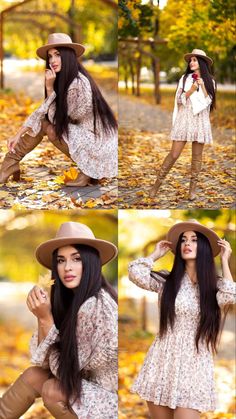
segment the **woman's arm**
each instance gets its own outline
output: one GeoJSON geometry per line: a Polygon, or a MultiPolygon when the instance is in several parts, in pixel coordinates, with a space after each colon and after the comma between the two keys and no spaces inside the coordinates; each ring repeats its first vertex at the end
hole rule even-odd
{"type": "Polygon", "coordinates": [[[196,82],[194,82],[191,87],[187,92],[185,92],[186,99],[190,97],[196,90],[197,92],[198,86],[196,82]]]}
{"type": "Polygon", "coordinates": [[[14,136],[9,138],[7,142],[7,144],[8,150],[14,153],[15,153],[15,149],[14,151],[16,145],[20,139],[22,135],[23,135],[28,131],[28,127],[22,126],[19,130],[14,136]]]}
{"type": "Polygon", "coordinates": [[[157,272],[155,275],[155,280],[151,275],[151,271],[153,264],[156,260],[160,258],[170,250],[171,242],[164,240],[157,243],[154,252],[151,253],[149,257],[144,258],[140,258],[136,260],[129,263],[129,279],[134,283],[141,288],[152,291],[156,292],[160,292],[162,290],[165,280],[157,272]]]}
{"type": "Polygon", "coordinates": [[[30,311],[37,317],[38,325],[38,344],[40,344],[43,339],[47,336],[54,323],[53,317],[51,311],[51,306],[49,298],[47,293],[41,289],[39,287],[35,286],[28,295],[27,300],[27,305],[30,311]]]}
{"type": "Polygon", "coordinates": [[[233,281],[233,278],[230,269],[229,265],[229,261],[232,251],[230,244],[226,240],[222,239],[221,238],[218,242],[218,243],[221,248],[220,257],[221,257],[222,273],[223,278],[233,281]]]}
{"type": "Polygon", "coordinates": [[[221,248],[220,257],[221,257],[222,273],[223,278],[218,280],[217,285],[218,290],[216,295],[218,304],[222,308],[227,305],[236,303],[236,284],[233,280],[230,270],[229,265],[229,261],[232,251],[229,243],[225,239],[221,239],[217,242],[221,248]]]}

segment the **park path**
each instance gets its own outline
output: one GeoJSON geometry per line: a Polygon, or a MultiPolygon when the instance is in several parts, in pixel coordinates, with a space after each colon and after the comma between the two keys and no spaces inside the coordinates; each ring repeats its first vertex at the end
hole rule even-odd
{"type": "Polygon", "coordinates": [[[234,179],[235,156],[234,131],[229,129],[213,127],[214,145],[205,147],[203,161],[203,168],[199,178],[197,199],[192,202],[188,201],[187,194],[189,182],[191,155],[191,145],[187,144],[183,152],[163,184],[157,197],[152,200],[148,198],[148,190],[156,178],[156,171],[170,148],[169,134],[171,125],[172,113],[163,109],[159,106],[146,103],[144,99],[119,94],[119,126],[120,130],[119,139],[119,207],[124,208],[193,208],[198,207],[207,208],[232,207],[234,203],[235,186],[234,179]]]}
{"type": "MultiPolygon", "coordinates": [[[[72,167],[72,161],[66,157],[51,144],[50,144],[45,136],[43,141],[30,153],[24,158],[21,164],[22,182],[10,182],[0,187],[0,207],[5,208],[12,208],[10,207],[33,209],[73,209],[81,207],[96,208],[112,208],[115,204],[117,200],[117,179],[103,179],[97,184],[81,188],[73,187],[67,187],[55,183],[55,178],[63,173],[62,172],[72,167]]],[[[10,88],[17,93],[23,93],[36,101],[43,100],[44,73],[26,72],[19,71],[11,71],[5,74],[5,87],[10,88]]],[[[105,97],[115,112],[117,113],[117,93],[110,89],[101,88],[105,97]]],[[[1,161],[7,149],[4,143],[1,152],[1,161]]]]}

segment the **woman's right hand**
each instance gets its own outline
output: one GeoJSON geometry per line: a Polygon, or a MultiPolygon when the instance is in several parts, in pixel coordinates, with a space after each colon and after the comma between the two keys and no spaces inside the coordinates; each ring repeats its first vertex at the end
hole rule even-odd
{"type": "Polygon", "coordinates": [[[9,151],[15,153],[15,148],[20,139],[20,137],[17,133],[15,136],[11,137],[7,140],[7,146],[9,151]]]}
{"type": "Polygon", "coordinates": [[[29,293],[26,302],[29,309],[38,319],[39,320],[50,320],[52,317],[50,300],[47,292],[35,285],[29,293]]]}
{"type": "Polygon", "coordinates": [[[45,72],[45,85],[46,89],[49,94],[53,91],[54,83],[56,79],[56,74],[54,68],[50,66],[51,69],[46,69],[45,72]]]}
{"type": "Polygon", "coordinates": [[[172,242],[166,240],[162,240],[155,245],[155,249],[150,256],[152,257],[154,261],[164,256],[171,248],[171,246],[172,242]]]}

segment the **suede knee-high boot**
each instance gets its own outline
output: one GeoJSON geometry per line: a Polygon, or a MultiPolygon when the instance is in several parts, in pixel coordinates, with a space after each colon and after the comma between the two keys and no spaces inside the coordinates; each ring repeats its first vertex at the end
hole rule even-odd
{"type": "Polygon", "coordinates": [[[202,154],[192,155],[191,172],[190,182],[189,195],[189,200],[193,201],[196,197],[196,190],[199,174],[201,170],[202,164],[202,154]]]}
{"type": "MultiPolygon", "coordinates": [[[[0,183],[6,183],[11,174],[16,182],[20,180],[20,169],[19,162],[41,142],[45,133],[43,129],[42,129],[37,136],[33,137],[26,133],[23,137],[21,137],[14,150],[16,152],[9,152],[5,155],[0,171],[0,183]]],[[[51,137],[47,137],[52,143],[54,145],[63,153],[70,158],[69,150],[67,144],[63,140],[59,141],[58,139],[51,139],[51,137]]]]}
{"type": "Polygon", "coordinates": [[[178,159],[172,157],[171,153],[169,153],[164,160],[161,167],[156,180],[152,188],[150,189],[149,194],[150,198],[154,198],[158,190],[161,185],[163,180],[169,172],[172,167],[176,161],[178,159]]]}
{"type": "Polygon", "coordinates": [[[22,376],[20,376],[3,395],[0,399],[0,419],[19,419],[20,416],[25,413],[34,402],[36,398],[40,396],[32,387],[23,380],[22,376]]]}
{"type": "Polygon", "coordinates": [[[77,416],[73,411],[68,409],[68,408],[64,402],[44,402],[44,405],[53,416],[57,419],[73,419],[77,418],[77,416]]]}
{"type": "Polygon", "coordinates": [[[19,142],[15,145],[14,153],[10,151],[6,154],[2,163],[0,171],[0,183],[6,183],[9,177],[13,174],[13,179],[17,181],[20,180],[20,168],[19,163],[23,158],[27,154],[35,148],[41,141],[44,135],[44,131],[42,129],[37,136],[33,137],[27,134],[20,138],[19,142]]]}

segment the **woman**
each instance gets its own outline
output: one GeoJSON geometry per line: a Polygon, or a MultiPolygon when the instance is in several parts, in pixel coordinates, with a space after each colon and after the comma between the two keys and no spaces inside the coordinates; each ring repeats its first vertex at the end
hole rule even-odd
{"type": "Polygon", "coordinates": [[[37,50],[37,55],[46,61],[45,84],[45,102],[28,117],[16,135],[8,140],[8,147],[9,151],[4,158],[0,172],[0,182],[5,183],[11,175],[18,181],[20,176],[19,161],[39,143],[45,134],[55,145],[75,162],[78,166],[80,173],[75,181],[68,182],[66,186],[76,186],[80,187],[88,185],[91,180],[117,176],[117,123],[112,112],[93,79],[78,60],[85,50],[83,46],[72,42],[68,35],[61,33],[52,33],[48,39],[48,44],[41,47],[37,50]]]}
{"type": "Polygon", "coordinates": [[[212,231],[194,220],[190,221],[177,223],[168,232],[167,239],[157,243],[155,250],[149,257],[137,259],[129,264],[129,278],[139,287],[159,293],[160,297],[160,331],[154,342],[150,348],[142,368],[131,390],[138,393],[142,399],[146,400],[149,408],[152,419],[200,419],[200,412],[215,410],[215,399],[213,369],[213,354],[216,350],[219,336],[222,317],[221,310],[235,302],[236,289],[229,268],[229,259],[232,251],[228,242],[220,238],[212,231]],[[154,262],[166,254],[170,250],[176,254],[171,272],[165,271],[155,272],[151,270],[154,262]],[[213,257],[220,253],[221,258],[223,278],[217,277],[213,257]]]}
{"type": "Polygon", "coordinates": [[[96,239],[92,232],[86,225],[73,222],[67,222],[62,224],[55,238],[40,245],[36,251],[36,257],[42,265],[52,270],[52,277],[54,281],[51,291],[51,300],[45,291],[36,286],[30,292],[27,299],[27,305],[30,311],[36,316],[38,323],[38,331],[33,335],[31,343],[32,363],[36,365],[27,369],[23,373],[3,396],[0,400],[0,419],[19,418],[34,402],[35,398],[42,396],[45,407],[56,418],[70,419],[75,418],[117,419],[117,297],[116,293],[103,277],[101,271],[101,266],[116,257],[117,251],[115,245],[107,241],[96,239]]]}
{"type": "Polygon", "coordinates": [[[180,155],[186,143],[186,142],[192,142],[192,155],[189,199],[194,200],[196,196],[196,189],[198,178],[202,164],[202,156],[204,144],[208,144],[212,143],[212,135],[209,114],[215,107],[215,83],[210,72],[210,67],[213,63],[212,59],[203,51],[195,48],[191,53],[185,54],[184,58],[188,63],[186,71],[179,81],[175,99],[175,106],[173,116],[173,124],[171,133],[172,147],[161,166],[158,176],[149,194],[151,198],[154,198],[163,180],[170,170],[180,155]]]}

